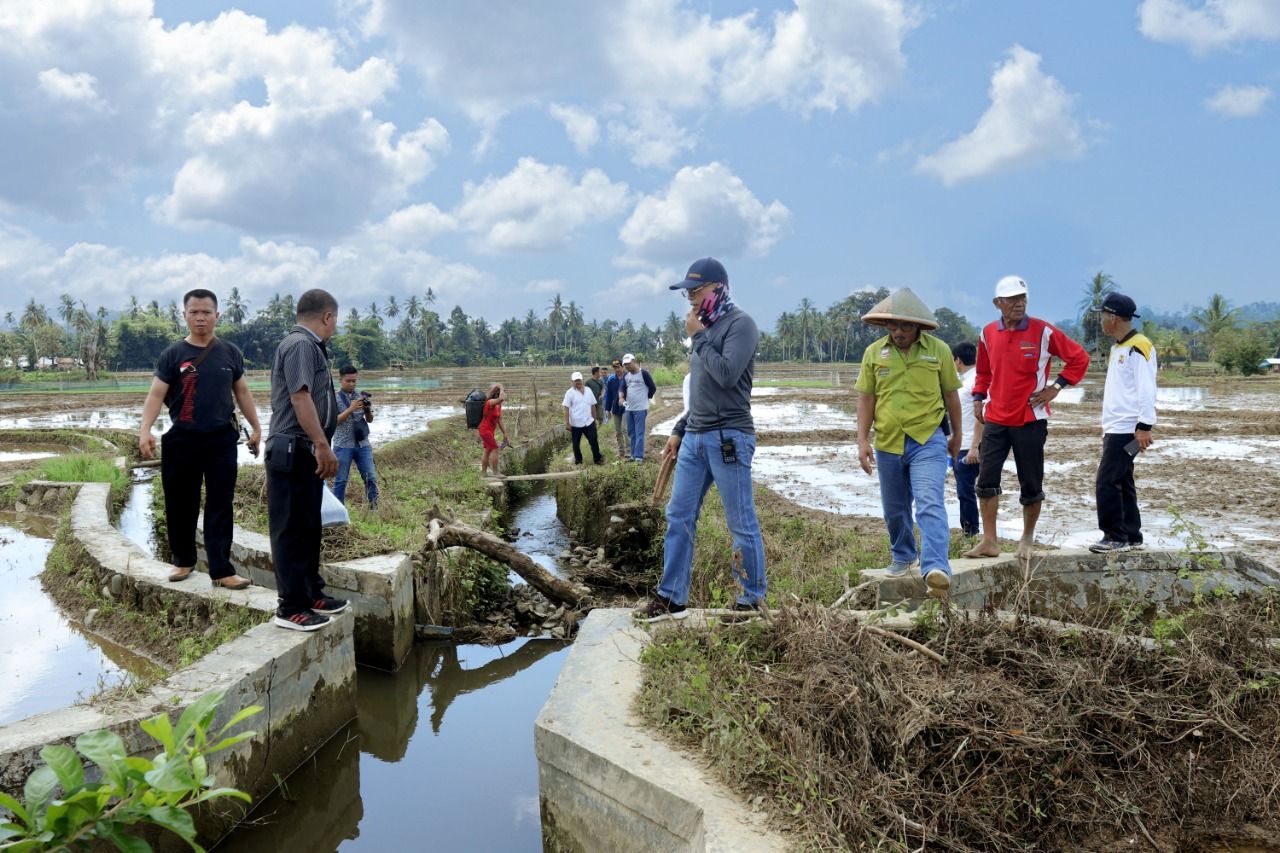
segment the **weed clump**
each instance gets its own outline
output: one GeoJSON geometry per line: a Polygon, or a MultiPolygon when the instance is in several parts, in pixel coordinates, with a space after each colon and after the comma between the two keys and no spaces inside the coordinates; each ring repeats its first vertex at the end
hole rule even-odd
{"type": "Polygon", "coordinates": [[[769,623],[704,633],[680,632],[656,641],[645,651],[646,679],[638,703],[643,714],[684,743],[701,748],[724,779],[792,826],[809,846],[840,849],[989,851],[1102,849],[1119,842],[1185,850],[1248,825],[1272,834],[1280,827],[1280,794],[1275,781],[1280,754],[1280,652],[1270,640],[1280,634],[1275,597],[1212,601],[1159,645],[1104,630],[1075,630],[988,615],[919,618],[909,634],[947,657],[943,666],[871,633],[858,620],[812,605],[781,609],[769,623]]]}

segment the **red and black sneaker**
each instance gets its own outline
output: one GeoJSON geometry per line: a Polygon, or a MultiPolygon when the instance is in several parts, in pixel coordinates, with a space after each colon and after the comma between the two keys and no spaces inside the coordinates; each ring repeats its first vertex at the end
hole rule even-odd
{"type": "Polygon", "coordinates": [[[305,611],[288,616],[283,616],[278,613],[274,616],[273,622],[281,627],[299,631],[314,631],[322,628],[332,621],[326,616],[318,615],[312,612],[305,611]]]}
{"type": "Polygon", "coordinates": [[[322,596],[314,601],[311,607],[313,613],[325,615],[334,615],[343,612],[348,609],[349,603],[347,600],[339,599],[326,596],[322,596]]]}

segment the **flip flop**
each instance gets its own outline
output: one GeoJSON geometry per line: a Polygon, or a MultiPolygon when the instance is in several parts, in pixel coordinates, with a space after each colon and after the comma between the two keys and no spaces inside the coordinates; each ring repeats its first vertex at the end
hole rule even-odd
{"type": "Polygon", "coordinates": [[[177,582],[185,580],[191,575],[194,570],[194,566],[190,567],[174,567],[170,573],[168,579],[171,582],[177,582]]]}
{"type": "Polygon", "coordinates": [[[211,582],[215,585],[226,589],[235,590],[242,590],[252,585],[252,580],[236,575],[216,579],[211,582]]]}

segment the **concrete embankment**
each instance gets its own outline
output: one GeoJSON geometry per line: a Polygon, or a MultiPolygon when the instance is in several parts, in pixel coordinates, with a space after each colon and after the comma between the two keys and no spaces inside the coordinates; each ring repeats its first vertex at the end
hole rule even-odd
{"type": "MultiPolygon", "coordinates": [[[[198,697],[215,689],[226,694],[214,725],[220,725],[245,706],[259,705],[266,709],[245,726],[256,731],[255,737],[209,758],[209,768],[222,785],[240,788],[257,798],[263,796],[355,715],[354,617],[346,613],[323,631],[308,633],[286,631],[269,624],[258,625],[197,661],[133,696],[103,699],[22,720],[0,728],[0,788],[17,793],[40,761],[38,752],[45,743],[72,744],[79,734],[104,728],[120,735],[132,755],[151,754],[159,749],[137,724],[158,713],[168,713],[174,720],[198,697]]],[[[203,574],[178,585],[167,583],[170,567],[146,556],[111,525],[108,514],[109,488],[104,484],[83,484],[71,508],[71,532],[85,550],[98,584],[117,602],[138,612],[180,614],[187,620],[209,620],[228,607],[267,613],[275,608],[275,595],[262,587],[236,592],[215,588],[203,574]]],[[[240,819],[239,805],[200,810],[195,816],[201,839],[219,839],[240,819]]]]}
{"type": "Polygon", "coordinates": [[[642,680],[639,656],[650,635],[634,625],[629,610],[594,610],[583,624],[559,678],[535,725],[535,749],[538,760],[544,849],[558,851],[625,850],[720,851],[780,851],[787,848],[783,838],[765,825],[764,815],[751,810],[696,763],[650,733],[631,709],[642,680]]]}

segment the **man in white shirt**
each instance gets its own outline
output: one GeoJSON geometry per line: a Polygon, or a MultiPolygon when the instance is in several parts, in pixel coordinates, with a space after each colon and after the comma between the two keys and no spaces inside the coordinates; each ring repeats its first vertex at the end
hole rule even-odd
{"type": "Polygon", "coordinates": [[[976,495],[976,479],[979,471],[981,437],[983,424],[974,419],[972,393],[976,376],[976,345],[966,341],[953,346],[951,350],[957,371],[963,384],[960,390],[961,425],[952,427],[962,431],[961,449],[959,455],[951,461],[955,479],[960,511],[959,515],[962,532],[967,536],[977,536],[980,532],[979,512],[976,495]]]}
{"type": "Polygon", "coordinates": [[[1096,500],[1098,523],[1104,538],[1090,546],[1090,551],[1101,553],[1125,551],[1142,546],[1141,522],[1133,474],[1134,458],[1153,443],[1152,431],[1156,421],[1155,399],[1158,355],[1151,341],[1133,328],[1132,321],[1137,315],[1135,301],[1122,294],[1114,293],[1107,296],[1101,306],[1091,309],[1101,313],[1102,332],[1115,341],[1110,353],[1102,406],[1103,450],[1096,477],[1096,500]]]}
{"type": "Polygon", "coordinates": [[[583,461],[580,444],[582,436],[586,436],[593,455],[594,464],[603,464],[604,460],[598,445],[596,418],[598,403],[591,389],[586,387],[581,373],[576,371],[571,374],[572,387],[566,391],[562,404],[565,412],[565,427],[572,433],[572,442],[575,464],[581,465],[583,461]]]}

